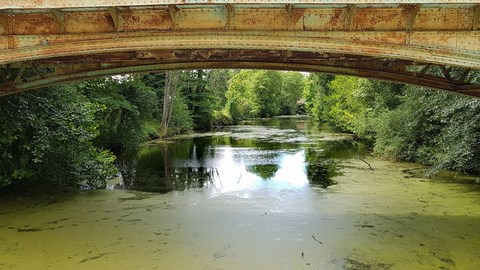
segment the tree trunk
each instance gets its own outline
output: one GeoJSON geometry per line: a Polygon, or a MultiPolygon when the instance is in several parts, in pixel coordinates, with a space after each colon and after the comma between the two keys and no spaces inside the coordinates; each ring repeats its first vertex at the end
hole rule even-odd
{"type": "Polygon", "coordinates": [[[162,116],[161,126],[162,130],[162,135],[166,135],[168,132],[168,128],[170,120],[172,115],[176,89],[178,76],[177,72],[167,71],[165,75],[165,87],[163,107],[162,116]]]}

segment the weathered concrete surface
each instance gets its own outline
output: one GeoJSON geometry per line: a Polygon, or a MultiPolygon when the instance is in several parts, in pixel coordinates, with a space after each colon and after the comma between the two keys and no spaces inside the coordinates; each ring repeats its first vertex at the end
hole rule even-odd
{"type": "Polygon", "coordinates": [[[3,0],[0,7],[0,95],[42,87],[52,84],[113,74],[187,68],[267,68],[318,71],[383,79],[415,84],[473,95],[480,96],[480,50],[480,1],[464,1],[446,0],[428,1],[346,0],[342,1],[286,0],[282,1],[226,0],[172,0],[168,1],[146,0],[92,0],[88,1],[58,0],[33,0],[17,1],[3,0]]]}

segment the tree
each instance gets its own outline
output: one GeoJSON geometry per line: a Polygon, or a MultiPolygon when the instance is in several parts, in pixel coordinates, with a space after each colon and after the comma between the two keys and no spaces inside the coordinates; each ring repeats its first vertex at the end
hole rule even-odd
{"type": "Polygon", "coordinates": [[[237,123],[241,120],[254,117],[270,117],[285,113],[291,114],[296,112],[297,102],[301,97],[303,79],[303,75],[299,73],[286,73],[277,71],[265,70],[242,70],[231,78],[228,89],[226,93],[226,104],[225,109],[231,116],[234,122],[237,123]]]}
{"type": "Polygon", "coordinates": [[[421,87],[407,86],[402,104],[385,114],[379,125],[375,152],[383,156],[396,159],[415,161],[431,165],[428,174],[435,174],[447,169],[465,172],[480,173],[480,143],[480,103],[477,99],[440,91],[427,90],[421,87]]]}
{"type": "Polygon", "coordinates": [[[426,174],[433,175],[447,169],[465,172],[480,173],[480,101],[474,98],[461,96],[452,93],[430,90],[425,88],[350,77],[337,76],[332,80],[321,80],[319,75],[310,75],[304,89],[307,110],[316,120],[345,132],[352,132],[362,139],[374,144],[374,154],[393,159],[419,162],[431,166],[426,174]]]}
{"type": "Polygon", "coordinates": [[[253,86],[254,82],[252,79],[254,71],[248,70],[243,70],[232,77],[230,81],[228,89],[226,93],[226,97],[227,101],[225,106],[235,124],[242,120],[248,118],[257,116],[260,110],[258,103],[258,98],[254,90],[253,86]]]}
{"type": "Polygon", "coordinates": [[[194,131],[194,126],[193,119],[191,113],[188,109],[187,101],[184,98],[182,93],[177,93],[172,109],[172,116],[170,121],[167,135],[174,135],[188,133],[194,131]]]}
{"type": "Polygon", "coordinates": [[[91,187],[103,186],[106,179],[116,173],[113,163],[114,159],[113,155],[94,146],[92,142],[98,134],[98,125],[95,120],[95,115],[100,109],[98,105],[91,102],[72,87],[64,86],[59,88],[11,95],[0,99],[0,121],[2,125],[0,132],[0,185],[27,183],[33,185],[52,183],[59,185],[82,183],[91,187]]]}
{"type": "Polygon", "coordinates": [[[147,128],[147,124],[155,119],[158,114],[158,103],[157,94],[154,89],[145,85],[139,77],[129,76],[119,78],[109,78],[84,82],[77,85],[77,88],[82,91],[90,101],[98,104],[101,110],[97,111],[96,118],[99,124],[100,135],[95,139],[96,144],[101,147],[117,153],[136,150],[139,145],[149,137],[147,128]]]}
{"type": "Polygon", "coordinates": [[[327,113],[332,105],[328,97],[331,91],[329,88],[329,83],[334,77],[330,75],[317,73],[310,73],[305,82],[303,90],[303,98],[305,102],[305,107],[307,112],[315,121],[320,123],[324,123],[328,121],[327,113]]]}
{"type": "Polygon", "coordinates": [[[304,83],[305,77],[302,73],[296,72],[282,72],[282,89],[279,99],[280,109],[279,113],[283,115],[292,115],[298,113],[298,107],[297,103],[302,97],[302,92],[304,87],[304,83]]]}
{"type": "Polygon", "coordinates": [[[192,70],[182,72],[182,78],[179,86],[185,98],[185,100],[193,118],[194,129],[204,131],[209,130],[214,122],[216,122],[216,112],[220,111],[225,106],[225,93],[227,90],[230,73],[229,71],[208,70],[192,70]]]}
{"type": "Polygon", "coordinates": [[[167,71],[165,74],[165,87],[163,99],[163,104],[161,122],[162,133],[167,135],[168,131],[169,125],[172,115],[175,101],[176,93],[179,81],[179,73],[171,71],[167,71]]]}
{"type": "Polygon", "coordinates": [[[260,70],[258,71],[253,71],[253,83],[251,86],[254,88],[251,90],[256,96],[256,101],[259,108],[258,116],[263,117],[269,117],[278,115],[280,111],[280,96],[282,92],[282,77],[278,71],[264,70],[260,70]]]}

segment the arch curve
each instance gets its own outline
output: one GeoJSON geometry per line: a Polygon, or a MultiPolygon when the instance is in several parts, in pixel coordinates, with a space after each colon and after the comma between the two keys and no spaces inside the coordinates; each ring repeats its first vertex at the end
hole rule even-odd
{"type": "Polygon", "coordinates": [[[408,3],[387,1],[349,0],[341,2],[300,0],[296,1],[269,1],[251,3],[247,0],[235,1],[155,1],[154,5],[139,1],[117,5],[115,1],[93,0],[81,7],[75,2],[50,0],[39,6],[30,6],[28,1],[21,7],[14,3],[0,4],[0,95],[43,87],[52,84],[113,74],[189,68],[265,68],[316,71],[359,76],[414,84],[472,95],[480,97],[480,30],[480,6],[462,1],[443,0],[408,3]]]}

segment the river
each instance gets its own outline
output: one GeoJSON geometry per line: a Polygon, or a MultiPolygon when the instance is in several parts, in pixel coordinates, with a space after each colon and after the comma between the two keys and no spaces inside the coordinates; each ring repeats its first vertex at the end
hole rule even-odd
{"type": "Polygon", "coordinates": [[[353,141],[350,135],[316,130],[305,118],[279,118],[267,120],[260,120],[206,134],[183,136],[164,142],[153,143],[132,157],[124,157],[118,161],[122,176],[110,182],[104,190],[74,190],[31,196],[5,195],[0,200],[0,269],[344,269],[348,270],[401,269],[480,269],[480,186],[474,177],[449,172],[430,179],[422,178],[423,167],[417,164],[385,161],[366,155],[362,147],[353,141]]]}

